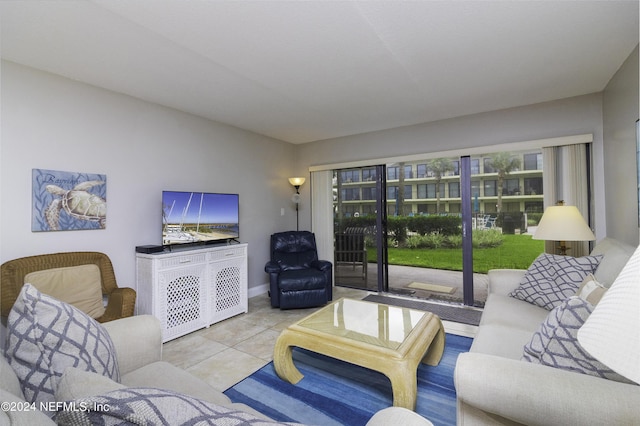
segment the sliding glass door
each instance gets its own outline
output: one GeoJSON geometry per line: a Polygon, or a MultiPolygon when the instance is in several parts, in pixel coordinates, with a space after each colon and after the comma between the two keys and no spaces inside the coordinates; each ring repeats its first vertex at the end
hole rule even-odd
{"type": "Polygon", "coordinates": [[[542,241],[530,239],[543,209],[543,172],[542,149],[530,149],[525,151],[499,152],[462,156],[413,158],[409,161],[393,162],[376,166],[356,167],[333,170],[333,242],[337,285],[410,295],[414,297],[481,306],[486,298],[487,270],[499,268],[525,268],[544,250],[542,241]]]}
{"type": "Polygon", "coordinates": [[[384,165],[334,170],[333,175],[334,219],[334,264],[336,285],[365,289],[373,291],[388,291],[388,278],[386,236],[386,174],[384,165]]]}

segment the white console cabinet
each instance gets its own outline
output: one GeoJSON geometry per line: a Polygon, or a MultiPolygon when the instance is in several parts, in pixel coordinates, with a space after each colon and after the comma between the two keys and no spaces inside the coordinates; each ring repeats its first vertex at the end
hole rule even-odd
{"type": "Polygon", "coordinates": [[[171,251],[152,254],[136,253],[137,297],[137,314],[150,314],[156,316],[162,323],[163,343],[209,325],[248,311],[247,244],[236,244],[193,248],[176,247],[171,251]]]}

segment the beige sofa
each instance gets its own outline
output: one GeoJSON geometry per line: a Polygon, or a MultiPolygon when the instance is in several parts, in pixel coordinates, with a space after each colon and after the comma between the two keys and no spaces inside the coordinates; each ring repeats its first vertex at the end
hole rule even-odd
{"type": "MultiPolygon", "coordinates": [[[[524,270],[494,270],[489,272],[489,294],[476,336],[469,352],[459,356],[454,375],[457,398],[457,425],[513,425],[518,424],[539,425],[640,425],[640,386],[619,382],[522,361],[523,349],[549,313],[547,310],[508,296],[518,285],[525,272],[524,270]]],[[[605,255],[594,275],[598,281],[606,286],[611,285],[636,248],[612,239],[604,239],[597,244],[592,253],[605,255]]]]}
{"type": "MultiPolygon", "coordinates": [[[[162,342],[159,320],[152,316],[144,315],[108,322],[103,324],[114,344],[121,377],[120,385],[92,373],[75,372],[68,370],[60,381],[59,388],[64,381],[64,392],[67,396],[72,395],[75,399],[85,397],[99,395],[112,390],[129,387],[149,387],[166,389],[186,394],[214,404],[250,413],[268,420],[265,416],[245,405],[234,403],[225,395],[189,373],[161,360],[162,342]]],[[[3,356],[0,356],[0,401],[11,405],[3,405],[0,411],[0,425],[46,425],[55,424],[49,417],[37,410],[33,410],[23,404],[25,400],[17,376],[3,356]]],[[[404,424],[422,425],[427,426],[432,424],[413,412],[402,408],[390,407],[375,414],[367,424],[373,426],[390,424],[391,419],[401,419],[404,424]]]]}

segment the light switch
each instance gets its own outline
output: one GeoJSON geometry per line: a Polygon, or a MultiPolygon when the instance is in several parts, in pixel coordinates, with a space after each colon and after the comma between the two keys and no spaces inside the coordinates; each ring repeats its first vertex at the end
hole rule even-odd
{"type": "Polygon", "coordinates": [[[284,216],[285,214],[285,209],[283,208],[281,208],[281,216],[284,216]]]}

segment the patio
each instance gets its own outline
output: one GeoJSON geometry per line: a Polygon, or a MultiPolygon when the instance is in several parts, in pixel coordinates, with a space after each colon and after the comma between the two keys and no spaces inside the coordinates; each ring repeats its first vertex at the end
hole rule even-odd
{"type": "MultiPolygon", "coordinates": [[[[389,265],[389,292],[417,298],[462,304],[463,294],[462,272],[405,266],[389,265]]],[[[365,289],[371,291],[377,291],[377,264],[368,262],[367,267],[366,282],[363,277],[361,264],[354,267],[348,264],[339,264],[335,266],[335,285],[353,288],[365,289]]],[[[487,299],[488,275],[473,273],[474,287],[474,304],[481,307],[487,299]]]]}

